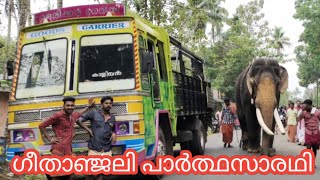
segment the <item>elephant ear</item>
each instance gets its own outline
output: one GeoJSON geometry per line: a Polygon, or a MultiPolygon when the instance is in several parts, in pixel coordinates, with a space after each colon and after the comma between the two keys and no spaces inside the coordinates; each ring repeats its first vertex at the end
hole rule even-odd
{"type": "Polygon", "coordinates": [[[253,91],[253,83],[252,85],[253,81],[253,78],[251,77],[250,76],[251,65],[250,65],[247,70],[246,77],[246,84],[249,92],[252,97],[253,91]]]}
{"type": "Polygon", "coordinates": [[[250,94],[252,97],[253,92],[253,88],[252,84],[253,78],[250,78],[249,74],[247,74],[246,81],[247,87],[250,94]]]}
{"type": "Polygon", "coordinates": [[[286,69],[282,66],[280,66],[280,85],[279,89],[281,93],[284,93],[288,87],[288,73],[286,69]]]}

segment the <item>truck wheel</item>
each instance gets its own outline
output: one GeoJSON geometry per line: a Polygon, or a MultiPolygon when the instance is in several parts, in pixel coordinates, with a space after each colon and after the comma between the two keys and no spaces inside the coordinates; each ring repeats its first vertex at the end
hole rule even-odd
{"type": "Polygon", "coordinates": [[[205,129],[201,121],[199,119],[198,121],[198,126],[199,128],[194,131],[193,134],[193,138],[191,146],[191,151],[193,155],[193,156],[198,155],[203,155],[205,150],[205,144],[206,134],[205,129]]]}
{"type": "MultiPolygon", "coordinates": [[[[162,127],[159,127],[158,132],[158,137],[157,152],[156,156],[154,160],[155,165],[156,164],[156,160],[157,156],[172,155],[173,157],[173,145],[172,140],[168,139],[165,139],[164,133],[163,132],[161,128],[162,127]]],[[[162,179],[163,175],[154,175],[150,178],[154,180],[158,180],[162,179]]]]}
{"type": "Polygon", "coordinates": [[[162,130],[161,127],[159,127],[158,132],[158,139],[157,152],[157,156],[162,156],[167,154],[167,149],[165,138],[162,130]]]}
{"type": "Polygon", "coordinates": [[[180,145],[181,150],[190,150],[188,151],[192,150],[190,148],[191,141],[186,141],[188,142],[181,142],[180,145]]]}

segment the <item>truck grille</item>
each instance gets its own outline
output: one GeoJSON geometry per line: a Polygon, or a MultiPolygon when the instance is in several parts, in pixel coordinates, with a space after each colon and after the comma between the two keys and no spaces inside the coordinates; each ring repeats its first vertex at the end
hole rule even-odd
{"type": "MultiPolygon", "coordinates": [[[[75,133],[76,133],[75,137],[74,137],[72,142],[75,143],[87,142],[88,141],[90,137],[89,133],[80,127],[75,127],[75,133]]],[[[47,133],[48,131],[49,136],[53,137],[55,136],[54,133],[51,128],[47,128],[47,133]]],[[[44,143],[46,144],[50,144],[50,142],[45,138],[43,138],[44,143]]],[[[87,126],[90,127],[90,125],[87,126]]]]}
{"type": "MultiPolygon", "coordinates": [[[[15,123],[30,122],[37,120],[42,120],[51,116],[55,113],[60,111],[62,109],[60,108],[57,108],[53,109],[46,109],[29,111],[25,111],[15,112],[14,115],[14,121],[15,123]]],[[[112,108],[110,112],[116,115],[119,114],[123,114],[127,113],[127,108],[126,104],[117,104],[115,103],[112,108]]],[[[79,106],[74,110],[77,111],[77,112],[84,108],[84,106],[79,106]]],[[[100,108],[100,106],[95,107],[98,108],[100,108]]]]}

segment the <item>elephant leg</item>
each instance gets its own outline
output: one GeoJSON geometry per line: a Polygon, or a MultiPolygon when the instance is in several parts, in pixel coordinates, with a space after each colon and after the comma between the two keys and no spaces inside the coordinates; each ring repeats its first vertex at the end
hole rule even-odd
{"type": "Polygon", "coordinates": [[[271,136],[267,134],[264,132],[263,131],[262,142],[262,149],[261,154],[263,155],[267,155],[271,157],[276,155],[276,150],[273,148],[274,136],[271,136]]]}
{"type": "Polygon", "coordinates": [[[252,132],[254,133],[250,132],[249,131],[248,140],[249,140],[248,145],[248,152],[251,153],[258,153],[260,150],[260,128],[258,127],[256,128],[259,129],[252,132]]]}
{"type": "Polygon", "coordinates": [[[247,150],[248,148],[248,130],[246,121],[245,117],[241,114],[239,115],[238,116],[238,117],[240,124],[242,134],[240,142],[241,143],[240,145],[243,150],[247,150]]]}
{"type": "MultiPolygon", "coordinates": [[[[258,153],[260,149],[260,138],[261,138],[260,134],[261,128],[257,121],[255,117],[251,117],[247,122],[248,124],[248,141],[249,139],[248,146],[248,152],[251,153],[258,153]],[[249,123],[250,121],[250,125],[249,123]]],[[[256,114],[254,112],[250,112],[253,113],[250,115],[252,116],[252,114],[256,114]]]]}

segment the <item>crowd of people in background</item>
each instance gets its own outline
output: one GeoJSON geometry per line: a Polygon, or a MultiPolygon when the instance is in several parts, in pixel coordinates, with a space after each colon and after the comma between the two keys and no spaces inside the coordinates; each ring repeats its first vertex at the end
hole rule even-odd
{"type": "MultiPolygon", "coordinates": [[[[287,136],[288,142],[292,143],[296,143],[301,146],[305,146],[309,149],[312,149],[315,155],[316,156],[320,143],[320,111],[319,107],[314,107],[312,100],[307,99],[302,102],[299,100],[294,103],[293,101],[289,101],[287,106],[280,106],[278,109],[279,116],[281,120],[283,125],[287,131],[287,136]]],[[[232,103],[229,98],[224,99],[224,104],[223,108],[218,110],[215,114],[215,118],[220,122],[220,133],[222,133],[222,139],[224,147],[232,147],[231,143],[233,140],[233,130],[240,126],[239,121],[236,114],[236,108],[235,103],[232,103]]],[[[278,134],[278,128],[276,124],[275,134],[278,134]]]]}
{"type": "Polygon", "coordinates": [[[309,149],[312,149],[315,155],[316,156],[320,143],[320,111],[319,107],[315,107],[311,99],[306,99],[302,104],[299,100],[295,102],[289,101],[287,106],[283,106],[279,108],[279,112],[280,118],[283,117],[283,122],[288,131],[288,142],[293,143],[297,143],[297,145],[305,146],[309,149]]]}

